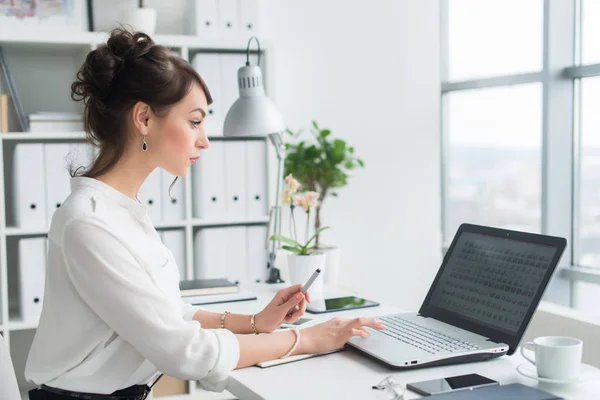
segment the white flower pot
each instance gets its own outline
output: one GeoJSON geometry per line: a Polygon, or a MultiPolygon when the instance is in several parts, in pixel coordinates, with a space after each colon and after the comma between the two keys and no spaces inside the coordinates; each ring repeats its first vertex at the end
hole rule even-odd
{"type": "Polygon", "coordinates": [[[317,250],[326,254],[326,259],[324,271],[324,284],[329,287],[333,288],[337,287],[338,282],[339,264],[340,266],[341,249],[336,247],[324,247],[317,250]]]}
{"type": "Polygon", "coordinates": [[[326,254],[316,254],[304,255],[288,254],[287,258],[289,278],[291,285],[300,284],[305,284],[316,269],[321,268],[321,272],[318,277],[311,286],[308,291],[310,293],[311,299],[318,299],[323,298],[323,280],[326,257],[326,254]]]}
{"type": "Polygon", "coordinates": [[[156,28],[156,24],[157,14],[156,9],[149,8],[127,7],[122,10],[121,17],[121,23],[126,26],[129,25],[136,31],[140,31],[149,35],[154,35],[156,28]]]}

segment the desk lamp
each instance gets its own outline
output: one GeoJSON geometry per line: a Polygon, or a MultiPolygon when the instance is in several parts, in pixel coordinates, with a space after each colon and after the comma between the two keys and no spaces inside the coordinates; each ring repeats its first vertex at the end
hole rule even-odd
{"type": "MultiPolygon", "coordinates": [[[[240,97],[236,100],[228,111],[224,121],[223,136],[228,137],[259,136],[267,136],[274,147],[277,155],[278,164],[276,198],[275,205],[269,212],[269,223],[265,245],[266,250],[269,245],[270,229],[273,221],[273,233],[281,233],[281,210],[279,204],[279,195],[282,176],[282,164],[284,159],[285,147],[281,135],[286,128],[281,114],[274,104],[265,94],[263,77],[260,65],[260,43],[256,37],[251,37],[248,42],[246,54],[246,65],[240,68],[237,73],[239,93],[240,97]],[[257,65],[251,65],[249,61],[250,47],[252,40],[256,41],[258,48],[258,60],[257,65]]],[[[267,264],[269,275],[266,283],[278,283],[282,282],[279,269],[275,267],[276,252],[279,246],[279,242],[271,241],[267,264]]]]}

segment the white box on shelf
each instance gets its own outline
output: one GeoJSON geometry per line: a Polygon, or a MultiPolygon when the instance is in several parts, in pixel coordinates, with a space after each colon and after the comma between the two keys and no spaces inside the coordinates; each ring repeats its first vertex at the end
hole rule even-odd
{"type": "Polygon", "coordinates": [[[29,115],[29,128],[30,132],[80,132],[84,130],[83,119],[81,115],[72,113],[44,112],[41,112],[29,115]]]}
{"type": "Polygon", "coordinates": [[[208,106],[208,114],[204,124],[205,131],[207,135],[215,136],[223,134],[224,110],[222,107],[223,99],[221,87],[220,55],[215,53],[196,53],[192,60],[192,65],[205,82],[213,100],[212,104],[208,106]]]}
{"type": "Polygon", "coordinates": [[[225,160],[227,168],[225,170],[225,185],[226,207],[227,220],[246,220],[247,191],[246,172],[247,165],[246,160],[246,143],[243,141],[229,141],[225,143],[225,160]]]}
{"type": "Polygon", "coordinates": [[[207,150],[202,151],[199,159],[192,168],[192,181],[193,211],[194,217],[210,220],[223,220],[226,216],[225,179],[225,142],[221,141],[214,141],[207,150]]]}
{"type": "Polygon", "coordinates": [[[19,255],[19,266],[18,270],[19,282],[19,313],[23,322],[36,322],[41,314],[44,292],[46,265],[46,245],[47,239],[43,237],[38,237],[34,238],[21,238],[18,243],[19,255]]]}
{"type": "Polygon", "coordinates": [[[228,277],[226,254],[228,249],[227,244],[227,228],[204,228],[197,231],[194,238],[194,277],[197,279],[210,279],[228,277]]]}
{"type": "Polygon", "coordinates": [[[220,37],[231,38],[237,38],[240,34],[240,8],[238,0],[218,0],[218,6],[219,34],[220,37]]]}
{"type": "Polygon", "coordinates": [[[187,279],[186,275],[185,248],[185,231],[180,229],[171,229],[167,230],[160,231],[163,243],[170,251],[178,267],[180,275],[180,280],[187,279]]]}
{"type": "Polygon", "coordinates": [[[161,169],[161,196],[162,194],[161,204],[163,208],[162,213],[162,220],[167,223],[172,222],[176,222],[185,220],[184,183],[182,178],[178,178],[169,193],[169,188],[175,179],[176,177],[161,169]]]}
{"type": "Polygon", "coordinates": [[[246,244],[247,270],[248,282],[252,283],[257,282],[265,282],[268,277],[267,263],[268,259],[268,245],[271,243],[267,241],[267,227],[260,225],[246,227],[246,244]]]}
{"type": "Polygon", "coordinates": [[[161,202],[162,198],[161,193],[162,189],[161,174],[161,168],[155,168],[150,174],[141,187],[138,196],[141,202],[146,205],[148,214],[153,224],[157,224],[162,222],[162,209],[161,202]]]}
{"type": "Polygon", "coordinates": [[[21,228],[45,228],[47,223],[46,198],[46,185],[44,171],[44,151],[42,143],[20,143],[15,145],[14,151],[13,168],[13,209],[15,225],[21,228]]]}
{"type": "Polygon", "coordinates": [[[264,141],[253,141],[246,141],[246,213],[248,219],[259,218],[267,216],[268,212],[267,195],[268,188],[267,157],[267,143],[264,141]]]}
{"type": "Polygon", "coordinates": [[[67,168],[67,159],[72,148],[69,144],[61,143],[47,143],[42,145],[44,146],[44,159],[45,165],[44,169],[46,186],[46,205],[48,225],[49,226],[55,211],[59,208],[70,193],[70,177],[67,168]]]}

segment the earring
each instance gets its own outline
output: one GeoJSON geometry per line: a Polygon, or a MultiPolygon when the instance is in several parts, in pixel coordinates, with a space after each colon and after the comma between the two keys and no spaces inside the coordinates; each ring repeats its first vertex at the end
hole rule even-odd
{"type": "Polygon", "coordinates": [[[145,137],[144,137],[142,145],[142,149],[143,151],[147,151],[147,143],[145,139],[145,137]]]}

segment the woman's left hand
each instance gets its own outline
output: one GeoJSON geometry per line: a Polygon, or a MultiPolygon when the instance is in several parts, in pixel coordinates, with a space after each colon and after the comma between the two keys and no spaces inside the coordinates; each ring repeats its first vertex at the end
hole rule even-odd
{"type": "Polygon", "coordinates": [[[290,323],[297,321],[304,313],[306,308],[307,302],[310,302],[310,297],[308,291],[305,297],[301,292],[303,285],[298,284],[287,288],[279,290],[269,304],[260,312],[255,317],[255,321],[256,327],[259,332],[265,332],[269,333],[279,328],[284,321],[290,323]],[[288,317],[287,313],[293,308],[292,314],[288,317]]]}

